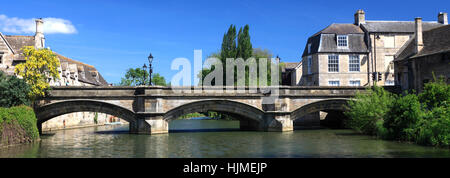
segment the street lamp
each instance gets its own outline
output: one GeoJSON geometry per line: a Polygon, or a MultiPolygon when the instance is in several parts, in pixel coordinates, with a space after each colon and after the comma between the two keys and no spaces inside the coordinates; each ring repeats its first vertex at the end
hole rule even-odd
{"type": "Polygon", "coordinates": [[[152,78],[152,71],[153,73],[152,69],[152,65],[153,57],[151,53],[150,54],[148,57],[149,65],[149,75],[150,81],[149,79],[149,84],[152,85],[151,76],[152,78]]]}
{"type": "Polygon", "coordinates": [[[145,86],[146,75],[145,71],[146,73],[147,67],[145,63],[144,62],[143,69],[144,73],[143,80],[143,85],[145,86]]]}

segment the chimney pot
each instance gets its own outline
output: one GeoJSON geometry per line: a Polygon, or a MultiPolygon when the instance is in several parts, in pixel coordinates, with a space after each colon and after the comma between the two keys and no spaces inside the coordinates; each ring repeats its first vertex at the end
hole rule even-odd
{"type": "Polygon", "coordinates": [[[443,12],[440,12],[438,15],[438,23],[445,24],[443,25],[448,25],[448,17],[447,13],[443,12]]]}
{"type": "Polygon", "coordinates": [[[415,17],[415,33],[416,49],[416,53],[420,52],[422,49],[424,45],[423,42],[422,25],[422,19],[421,17],[417,17],[416,19],[415,17]]]}
{"type": "Polygon", "coordinates": [[[44,22],[42,18],[39,18],[35,20],[36,24],[35,42],[35,48],[39,48],[38,49],[46,47],[45,46],[45,39],[43,29],[43,24],[44,22]]]}
{"type": "Polygon", "coordinates": [[[354,24],[359,26],[361,24],[365,24],[365,12],[361,9],[359,9],[359,11],[358,9],[354,15],[355,20],[354,24]]]}

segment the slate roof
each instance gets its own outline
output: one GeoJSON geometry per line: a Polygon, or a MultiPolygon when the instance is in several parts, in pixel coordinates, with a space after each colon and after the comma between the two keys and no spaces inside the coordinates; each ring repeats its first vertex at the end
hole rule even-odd
{"type": "Polygon", "coordinates": [[[320,34],[325,34],[323,33],[332,34],[336,34],[341,35],[348,34],[352,34],[356,33],[357,34],[361,34],[365,32],[358,26],[353,24],[341,24],[333,23],[324,29],[320,31],[313,35],[314,36],[320,34]]]}
{"type": "Polygon", "coordinates": [[[283,63],[285,64],[285,68],[290,69],[292,69],[296,67],[299,63],[297,62],[285,62],[287,63],[283,63]]]}
{"type": "Polygon", "coordinates": [[[419,53],[415,54],[415,37],[413,37],[405,44],[404,48],[397,53],[395,61],[403,60],[409,58],[413,58],[430,55],[439,53],[450,52],[450,25],[446,25],[426,31],[423,32],[423,39],[424,47],[419,53]]]}
{"type": "MultiPolygon", "coordinates": [[[[77,65],[78,75],[78,79],[80,82],[87,83],[98,86],[104,86],[109,84],[106,81],[94,66],[83,63],[79,61],[74,60],[61,55],[55,52],[55,53],[59,59],[62,66],[61,66],[63,69],[63,63],[67,62],[69,64],[75,64],[77,65]],[[98,80],[94,77],[98,74],[98,80]]],[[[67,70],[65,69],[64,69],[62,70],[67,70]]]]}
{"type": "Polygon", "coordinates": [[[20,54],[19,57],[14,59],[15,60],[25,60],[23,55],[22,54],[22,47],[27,46],[35,46],[35,38],[34,36],[30,36],[12,35],[5,35],[5,38],[8,42],[11,47],[14,51],[15,54],[20,54]]]}
{"type": "MultiPolygon", "coordinates": [[[[380,32],[378,33],[387,32],[395,32],[414,33],[415,31],[415,21],[366,21],[366,23],[365,24],[361,24],[362,28],[369,32],[380,32]]],[[[444,25],[437,22],[422,22],[423,28],[424,31],[429,30],[433,28],[439,27],[444,25]]]]}
{"type": "Polygon", "coordinates": [[[368,52],[367,44],[365,40],[365,35],[363,30],[359,26],[352,24],[331,24],[331,25],[320,31],[315,34],[309,38],[306,45],[302,56],[304,56],[320,52],[341,53],[364,53],[368,52]],[[348,35],[348,48],[337,48],[337,39],[336,35],[344,35],[348,35]],[[310,53],[308,53],[308,44],[311,44],[311,49],[310,53]]]}

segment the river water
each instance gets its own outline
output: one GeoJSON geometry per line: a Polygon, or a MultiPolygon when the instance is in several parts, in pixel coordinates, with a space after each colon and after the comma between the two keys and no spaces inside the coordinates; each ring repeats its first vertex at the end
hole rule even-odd
{"type": "Polygon", "coordinates": [[[128,134],[128,126],[103,126],[69,130],[63,130],[43,135],[38,143],[0,148],[0,157],[15,157],[48,158],[62,157],[66,158],[117,157],[188,158],[252,157],[251,158],[270,157],[329,157],[333,158],[360,157],[450,157],[450,150],[389,141],[380,140],[367,136],[357,134],[351,130],[333,130],[329,129],[311,130],[301,130],[290,132],[262,132],[238,131],[239,123],[235,121],[198,120],[177,120],[170,122],[170,133],[158,135],[140,135],[128,134]]]}

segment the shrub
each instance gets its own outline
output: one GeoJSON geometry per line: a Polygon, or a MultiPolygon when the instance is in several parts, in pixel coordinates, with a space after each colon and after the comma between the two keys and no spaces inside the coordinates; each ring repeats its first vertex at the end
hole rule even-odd
{"type": "Polygon", "coordinates": [[[391,105],[394,97],[394,95],[384,90],[383,88],[375,86],[373,89],[368,89],[366,93],[358,93],[355,98],[355,100],[349,101],[349,108],[345,115],[350,118],[346,123],[347,126],[357,131],[365,134],[382,136],[377,132],[383,130],[380,124],[388,111],[389,111],[391,105]]]}
{"type": "Polygon", "coordinates": [[[427,145],[439,146],[444,147],[450,147],[450,108],[441,106],[442,107],[437,107],[432,110],[427,112],[424,117],[417,125],[414,130],[415,138],[416,142],[420,144],[427,145]]]}
{"type": "Polygon", "coordinates": [[[395,97],[392,104],[390,109],[385,116],[383,126],[387,129],[388,133],[387,137],[392,139],[409,140],[413,140],[413,136],[412,131],[415,126],[419,120],[421,120],[423,116],[423,112],[421,108],[421,105],[417,96],[413,94],[406,94],[405,96],[395,97]]]}
{"type": "Polygon", "coordinates": [[[8,76],[2,72],[0,70],[0,107],[9,107],[23,105],[28,105],[28,107],[31,103],[28,94],[30,92],[30,88],[29,86],[25,81],[14,76],[8,76]]]}
{"type": "Polygon", "coordinates": [[[16,107],[6,108],[1,108],[0,106],[0,134],[2,128],[5,124],[9,124],[16,125],[23,129],[26,133],[25,137],[28,137],[32,139],[30,140],[34,140],[39,138],[39,133],[37,127],[37,120],[34,112],[33,109],[27,106],[14,106],[16,107]]]}
{"type": "Polygon", "coordinates": [[[435,80],[435,82],[425,83],[423,92],[419,94],[419,98],[421,103],[425,104],[427,109],[431,110],[436,107],[444,106],[448,107],[449,104],[450,106],[450,85],[446,84],[443,78],[438,79],[440,80],[435,80]]]}

